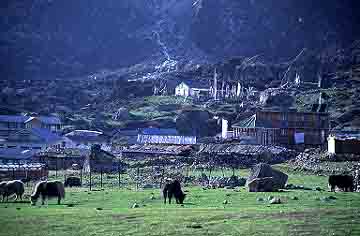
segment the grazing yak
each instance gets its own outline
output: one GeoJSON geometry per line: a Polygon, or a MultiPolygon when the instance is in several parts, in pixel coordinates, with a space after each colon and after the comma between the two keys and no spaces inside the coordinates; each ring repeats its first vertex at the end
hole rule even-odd
{"type": "Polygon", "coordinates": [[[337,187],[342,190],[348,192],[348,191],[352,192],[354,187],[353,178],[351,175],[331,175],[330,177],[329,175],[328,184],[331,192],[335,191],[335,187],[337,187]]]}
{"type": "Polygon", "coordinates": [[[172,196],[174,196],[177,204],[183,204],[186,194],[185,195],[181,189],[181,185],[179,181],[178,180],[174,180],[167,183],[165,185],[163,189],[164,204],[166,204],[166,199],[168,196],[169,202],[170,205],[171,203],[172,196]]]}
{"type": "Polygon", "coordinates": [[[2,195],[2,201],[4,202],[6,197],[6,201],[8,201],[8,197],[15,194],[15,202],[19,197],[21,201],[22,200],[22,196],[24,193],[24,184],[22,181],[18,180],[15,180],[11,181],[6,181],[0,182],[0,195],[2,195]]]}
{"type": "Polygon", "coordinates": [[[65,199],[65,189],[63,183],[59,181],[39,181],[35,186],[33,194],[31,196],[31,205],[35,205],[39,197],[41,196],[42,200],[42,205],[44,205],[45,199],[48,198],[57,198],[58,200],[58,204],[60,204],[61,199],[65,199]]]}
{"type": "Polygon", "coordinates": [[[64,183],[64,186],[67,187],[81,187],[81,182],[80,178],[71,176],[67,178],[66,179],[64,183]]]}

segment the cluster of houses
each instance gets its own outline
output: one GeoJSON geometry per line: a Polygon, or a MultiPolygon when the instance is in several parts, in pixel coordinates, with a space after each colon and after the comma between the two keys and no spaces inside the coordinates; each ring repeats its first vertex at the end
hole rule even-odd
{"type": "MultiPolygon", "coordinates": [[[[170,155],[181,156],[189,154],[196,146],[203,143],[199,137],[180,135],[176,129],[170,129],[148,128],[132,130],[117,130],[110,136],[98,131],[82,130],[75,130],[61,136],[63,126],[60,119],[56,117],[40,116],[20,116],[0,115],[0,170],[13,168],[14,174],[14,164],[30,167],[40,169],[44,168],[44,164],[48,168],[69,168],[73,163],[83,167],[91,155],[91,149],[94,145],[99,147],[98,158],[103,168],[112,168],[115,161],[124,157],[165,156],[170,155]]],[[[262,110],[257,112],[245,119],[230,125],[227,120],[222,119],[222,132],[216,140],[222,142],[230,142],[242,145],[267,146],[281,146],[289,149],[300,150],[313,147],[319,147],[327,149],[329,153],[338,154],[350,153],[360,155],[360,137],[358,133],[330,132],[330,126],[329,115],[322,106],[316,107],[310,112],[262,110]]]]}

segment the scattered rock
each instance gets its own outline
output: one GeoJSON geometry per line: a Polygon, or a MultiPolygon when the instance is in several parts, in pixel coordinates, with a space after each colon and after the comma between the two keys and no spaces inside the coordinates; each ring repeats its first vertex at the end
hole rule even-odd
{"type": "Polygon", "coordinates": [[[140,206],[136,203],[135,202],[132,206],[132,208],[139,208],[140,206]]]}
{"type": "Polygon", "coordinates": [[[67,207],[74,207],[74,204],[67,204],[67,207]]]}
{"type": "Polygon", "coordinates": [[[272,204],[281,204],[282,203],[280,198],[274,198],[270,200],[269,203],[272,204]]]}
{"type": "Polygon", "coordinates": [[[153,195],[151,195],[150,198],[150,200],[155,200],[155,196],[153,195]]]}
{"type": "Polygon", "coordinates": [[[224,200],[223,203],[223,204],[227,205],[225,204],[228,204],[228,200],[224,200]]]}
{"type": "Polygon", "coordinates": [[[326,197],[322,197],[320,200],[324,202],[329,202],[333,200],[336,200],[337,198],[333,196],[328,196],[326,197]]]}
{"type": "Polygon", "coordinates": [[[315,190],[318,191],[322,191],[324,190],[319,187],[316,187],[315,190]]]}
{"type": "Polygon", "coordinates": [[[268,201],[272,201],[270,200],[274,199],[274,196],[269,196],[268,199],[268,201]]]}
{"type": "Polygon", "coordinates": [[[188,228],[199,229],[203,227],[199,224],[195,223],[194,223],[190,225],[185,226],[188,228]]]}
{"type": "Polygon", "coordinates": [[[18,207],[17,209],[16,207],[16,210],[20,210],[22,209],[18,207]]]}
{"type": "Polygon", "coordinates": [[[259,197],[258,199],[257,197],[257,202],[263,202],[265,200],[263,198],[259,197]]]}
{"type": "Polygon", "coordinates": [[[100,211],[104,209],[102,208],[96,208],[96,210],[100,211]]]}
{"type": "Polygon", "coordinates": [[[295,196],[291,197],[291,200],[299,200],[299,198],[295,196]]]}

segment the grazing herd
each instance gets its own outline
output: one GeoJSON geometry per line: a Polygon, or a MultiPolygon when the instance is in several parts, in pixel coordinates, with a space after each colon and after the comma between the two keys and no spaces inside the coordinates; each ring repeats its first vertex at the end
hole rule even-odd
{"type": "MultiPolygon", "coordinates": [[[[38,199],[41,198],[43,206],[46,200],[46,199],[55,198],[57,199],[57,203],[60,204],[61,200],[65,198],[65,187],[80,186],[82,185],[79,181],[76,177],[73,178],[68,178],[65,182],[65,184],[59,181],[41,181],[36,184],[30,198],[32,205],[35,205],[38,199]]],[[[23,195],[25,191],[24,184],[23,180],[13,180],[11,181],[4,181],[0,182],[0,195],[2,198],[2,202],[8,201],[9,197],[15,195],[15,201],[23,199],[23,195]]],[[[170,205],[173,197],[175,198],[177,204],[183,204],[186,194],[182,191],[180,182],[177,180],[168,180],[164,186],[162,190],[165,205],[167,200],[170,205]]],[[[338,190],[348,192],[348,191],[352,192],[355,190],[354,185],[354,178],[350,175],[331,175],[328,179],[329,190],[332,191],[338,190]]]]}

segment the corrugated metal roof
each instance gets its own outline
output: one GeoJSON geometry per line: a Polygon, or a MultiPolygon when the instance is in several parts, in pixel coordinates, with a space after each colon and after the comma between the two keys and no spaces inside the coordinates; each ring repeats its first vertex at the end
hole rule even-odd
{"type": "Polygon", "coordinates": [[[148,144],[176,144],[181,145],[196,144],[196,137],[190,136],[180,136],[162,135],[138,135],[137,143],[148,144]]]}
{"type": "Polygon", "coordinates": [[[143,129],[141,133],[145,135],[176,135],[174,136],[178,135],[178,131],[175,129],[168,129],[152,128],[146,128],[144,129],[143,129]]]}

